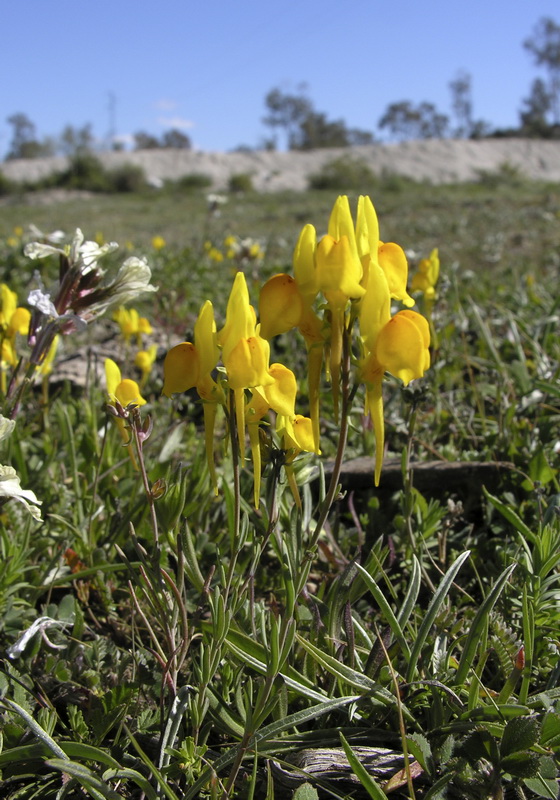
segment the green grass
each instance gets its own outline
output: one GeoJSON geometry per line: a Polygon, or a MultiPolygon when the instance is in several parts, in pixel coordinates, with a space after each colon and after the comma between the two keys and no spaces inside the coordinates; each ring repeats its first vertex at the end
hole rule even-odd
{"type": "MultiPolygon", "coordinates": [[[[206,461],[202,404],[194,390],[168,398],[161,395],[164,351],[192,334],[200,305],[211,298],[219,330],[236,270],[244,269],[253,304],[265,279],[279,271],[292,272],[292,252],[302,225],[311,221],[323,235],[335,197],[329,192],[231,195],[218,216],[209,215],[205,194],[172,188],[135,195],[96,196],[47,206],[4,200],[0,238],[3,278],[24,302],[39,267],[47,290],[57,282],[58,259],[30,262],[12,228],[33,223],[44,231],[83,229],[87,239],[99,232],[124,246],[104,261],[109,276],[129,253],[146,255],[160,290],[133,303],[151,322],[160,355],[142,392],[148,402],[128,417],[128,448],[108,413],[104,380],[91,379],[85,388],[56,380],[30,385],[17,404],[7,382],[2,412],[16,418],[15,431],[1,443],[0,463],[14,466],[22,484],[42,501],[41,524],[12,499],[0,507],[0,796],[8,798],[282,798],[291,795],[270,776],[267,758],[282,762],[303,748],[342,748],[362,789],[372,797],[459,798],[556,797],[560,743],[560,554],[558,276],[560,269],[560,186],[529,183],[505,172],[474,185],[436,187],[380,179],[368,190],[376,206],[383,241],[396,241],[408,251],[411,270],[437,246],[442,266],[432,318],[437,338],[429,371],[406,389],[391,376],[383,384],[387,457],[401,464],[401,480],[378,487],[357,488],[356,480],[322,474],[341,453],[346,422],[334,418],[331,386],[321,380],[321,456],[304,452],[292,464],[302,506],[295,504],[274,426],[261,427],[262,485],[259,509],[254,508],[252,459],[239,465],[227,413],[219,412],[213,442],[219,494],[213,492],[206,461]],[[412,767],[400,776],[373,779],[356,754],[361,746],[386,746],[411,757],[412,767]],[[227,255],[226,236],[260,242],[265,256],[252,259],[227,255]],[[419,492],[412,468],[415,460],[448,464],[419,492]],[[450,483],[454,468],[475,462],[461,484],[450,483]],[[479,462],[508,464],[481,480],[479,462]],[[225,255],[213,261],[205,241],[225,255]]],[[[66,337],[62,357],[80,349],[82,362],[112,351],[126,377],[141,379],[134,366],[135,338],[127,349],[111,319],[66,337]]],[[[348,439],[343,460],[374,455],[374,431],[363,412],[364,392],[352,363],[348,386],[342,370],[341,393],[348,406],[348,439]]],[[[293,330],[273,340],[271,358],[292,368],[300,382],[296,410],[307,413],[309,401],[305,346],[293,330]]],[[[330,784],[330,797],[348,797],[351,789],[330,784]]],[[[317,796],[310,785],[297,791],[295,799],[317,796]]],[[[29,351],[21,336],[17,351],[25,358],[29,351]]],[[[417,296],[418,310],[431,313],[417,296]]]]}

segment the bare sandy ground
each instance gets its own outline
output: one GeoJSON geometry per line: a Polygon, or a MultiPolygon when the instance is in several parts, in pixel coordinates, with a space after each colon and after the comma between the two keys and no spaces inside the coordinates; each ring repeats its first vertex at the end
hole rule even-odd
{"type": "MultiPolygon", "coordinates": [[[[497,172],[504,163],[516,167],[525,177],[560,183],[560,141],[546,141],[530,139],[489,139],[480,141],[460,140],[432,140],[387,144],[378,144],[348,149],[329,149],[306,152],[273,152],[261,151],[225,153],[177,150],[153,150],[120,153],[109,152],[99,155],[106,167],[113,168],[128,162],[142,167],[149,181],[155,186],[167,179],[174,180],[187,174],[204,173],[212,178],[214,190],[226,189],[230,176],[242,173],[251,174],[254,188],[260,191],[303,190],[307,188],[309,176],[319,171],[324,164],[338,157],[351,155],[362,160],[377,174],[396,174],[437,184],[476,180],[482,172],[497,172]]],[[[17,181],[34,181],[65,167],[66,160],[61,157],[33,160],[15,160],[1,164],[0,169],[10,178],[17,181]]]]}

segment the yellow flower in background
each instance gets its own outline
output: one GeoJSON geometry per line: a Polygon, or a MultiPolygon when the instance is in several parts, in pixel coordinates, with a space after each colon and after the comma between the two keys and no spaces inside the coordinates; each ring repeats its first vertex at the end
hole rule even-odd
{"type": "Polygon", "coordinates": [[[224,261],[224,256],[222,252],[215,247],[211,247],[208,251],[207,255],[209,259],[215,263],[220,263],[224,261]]]}
{"type": "Polygon", "coordinates": [[[157,356],[157,345],[153,344],[146,350],[142,350],[138,351],[135,357],[135,365],[142,373],[141,386],[144,386],[151,372],[157,356]]]}
{"type": "Polygon", "coordinates": [[[1,354],[1,365],[3,370],[17,365],[18,361],[15,351],[11,343],[7,338],[2,341],[1,354]]]}
{"type": "Polygon", "coordinates": [[[121,371],[117,364],[112,359],[108,358],[105,361],[105,372],[107,392],[111,401],[117,401],[124,409],[131,404],[140,406],[146,404],[147,401],[142,397],[138,383],[132,379],[122,378],[121,371]]]}
{"type": "Polygon", "coordinates": [[[47,353],[43,361],[37,370],[39,374],[45,377],[52,373],[53,365],[58,347],[60,335],[55,336],[47,353]]]}
{"type": "Polygon", "coordinates": [[[114,319],[118,324],[122,334],[127,344],[129,344],[132,337],[136,337],[138,344],[141,344],[143,334],[150,335],[153,331],[152,327],[148,319],[144,317],[140,317],[138,311],[134,309],[128,309],[121,305],[114,314],[114,319]]]}
{"type": "Polygon", "coordinates": [[[411,287],[411,291],[422,291],[424,301],[423,310],[428,320],[431,336],[432,344],[435,350],[438,348],[438,336],[433,321],[432,314],[434,305],[437,298],[436,286],[439,278],[440,268],[439,252],[436,247],[431,252],[429,257],[421,260],[418,266],[418,270],[413,277],[411,287]]]}
{"type": "Polygon", "coordinates": [[[163,249],[166,245],[166,241],[162,236],[158,235],[157,235],[152,238],[152,247],[157,251],[159,251],[163,249]]]}
{"type": "Polygon", "coordinates": [[[411,285],[411,292],[422,291],[427,300],[435,299],[436,295],[436,286],[439,276],[440,265],[438,248],[434,248],[429,257],[421,260],[418,266],[418,270],[413,277],[411,285]]]}
{"type": "MultiPolygon", "coordinates": [[[[111,359],[107,358],[105,361],[105,372],[107,393],[111,402],[118,402],[125,411],[129,405],[141,406],[146,404],[146,400],[142,397],[140,389],[137,382],[131,379],[122,378],[121,371],[117,364],[111,359]]],[[[130,440],[127,434],[125,420],[122,415],[114,418],[120,433],[121,438],[125,445],[130,444],[130,440]]],[[[133,449],[129,447],[128,452],[131,463],[136,471],[139,467],[133,449]]]]}
{"type": "Polygon", "coordinates": [[[15,338],[16,334],[27,335],[29,330],[29,326],[31,315],[28,309],[17,306],[17,294],[13,291],[5,284],[0,284],[0,331],[13,342],[15,338]]]}

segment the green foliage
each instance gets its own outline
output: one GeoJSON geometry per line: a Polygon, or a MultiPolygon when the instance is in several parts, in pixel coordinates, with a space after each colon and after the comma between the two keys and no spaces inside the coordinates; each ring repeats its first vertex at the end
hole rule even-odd
{"type": "Polygon", "coordinates": [[[235,173],[230,176],[228,180],[228,190],[233,193],[244,193],[253,191],[253,183],[252,176],[248,173],[235,173]]]}
{"type": "MultiPolygon", "coordinates": [[[[328,384],[324,384],[323,458],[309,456],[294,465],[302,502],[299,510],[282,475],[280,450],[269,449],[263,465],[263,495],[258,510],[251,505],[252,480],[248,470],[233,470],[227,415],[217,418],[215,457],[220,489],[217,499],[210,486],[204,448],[201,404],[190,392],[172,400],[162,397],[161,352],[145,385],[141,420],[154,422],[142,448],[148,490],[106,408],[103,380],[62,384],[55,369],[46,394],[39,383],[26,393],[2,456],[43,502],[41,525],[8,500],[0,509],[0,673],[0,795],[8,797],[104,797],[191,798],[280,796],[272,761],[298,777],[290,759],[304,749],[343,749],[353,782],[341,788],[325,776],[302,775],[296,797],[313,798],[324,789],[348,797],[361,786],[371,796],[422,798],[557,797],[560,722],[559,613],[560,537],[557,439],[560,410],[557,278],[560,210],[557,187],[521,183],[513,194],[507,181],[441,189],[409,183],[392,192],[377,178],[384,238],[416,252],[411,267],[438,245],[443,266],[431,317],[439,338],[420,391],[402,390],[395,380],[386,382],[387,461],[396,460],[398,480],[392,485],[388,467],[377,490],[360,488],[356,471],[336,482],[329,507],[329,458],[337,452],[340,423],[334,422],[328,384]],[[377,746],[407,757],[408,768],[381,777],[365,770],[361,748],[377,746]],[[424,483],[419,465],[435,461],[441,467],[424,483]],[[459,482],[452,480],[456,467],[468,468],[459,482]]],[[[158,342],[192,341],[196,313],[204,299],[212,297],[221,328],[231,277],[223,262],[208,268],[203,242],[221,241],[233,231],[267,240],[265,262],[247,267],[254,282],[288,268],[299,226],[324,214],[333,201],[322,192],[274,196],[237,195],[210,217],[204,197],[187,194],[180,206],[165,191],[147,202],[141,197],[106,197],[99,204],[56,207],[66,229],[88,210],[88,234],[139,241],[161,284],[158,295],[137,307],[150,318],[158,342]],[[155,252],[149,244],[158,233],[167,245],[155,252]]],[[[128,376],[141,379],[134,367],[134,346],[117,343],[116,323],[110,320],[83,334],[65,336],[65,358],[77,347],[83,361],[110,344],[128,376]]],[[[33,273],[22,253],[28,233],[5,231],[0,239],[3,279],[25,299],[33,273]]],[[[358,388],[349,422],[348,459],[372,455],[372,435],[358,388]]],[[[291,332],[275,339],[272,353],[301,371],[302,342],[291,332]]],[[[60,263],[40,263],[44,284],[55,282],[60,263]]],[[[26,208],[8,206],[6,226],[23,220],[26,208]]],[[[36,206],[36,224],[47,226],[53,212],[36,206]]]]}
{"type": "Polygon", "coordinates": [[[51,187],[84,190],[94,192],[117,193],[127,193],[140,191],[146,187],[146,180],[142,168],[132,164],[126,164],[114,169],[106,169],[100,160],[92,152],[79,150],[69,158],[68,167],[63,171],[52,175],[31,188],[47,188],[51,187]]]}
{"type": "Polygon", "coordinates": [[[208,188],[212,185],[212,180],[211,176],[201,173],[191,173],[181,177],[176,181],[173,182],[173,186],[180,190],[191,191],[208,188]]]}
{"type": "Polygon", "coordinates": [[[309,181],[309,188],[317,190],[327,190],[331,191],[368,193],[377,182],[377,178],[367,163],[358,157],[350,156],[343,156],[325,163],[320,171],[310,176],[309,181]]]}

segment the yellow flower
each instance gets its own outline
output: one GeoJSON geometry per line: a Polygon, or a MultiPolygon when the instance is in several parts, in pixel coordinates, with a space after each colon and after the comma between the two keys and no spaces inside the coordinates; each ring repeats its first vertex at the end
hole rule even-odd
{"type": "Polygon", "coordinates": [[[184,342],[172,348],[166,355],[163,368],[164,374],[163,394],[168,397],[175,393],[183,392],[195,387],[203,403],[205,434],[205,445],[208,466],[214,488],[217,493],[217,482],[215,473],[213,451],[213,435],[218,403],[225,403],[221,387],[213,379],[211,374],[217,364],[219,352],[212,303],[207,301],[203,304],[194,328],[194,343],[184,342]]]}
{"type": "Polygon", "coordinates": [[[365,354],[361,364],[361,378],[366,383],[367,408],[372,418],[376,440],[375,483],[379,483],[383,457],[384,435],[382,384],[384,373],[389,372],[400,379],[406,385],[413,379],[421,377],[430,364],[429,346],[430,336],[428,321],[419,314],[407,309],[391,316],[391,293],[386,274],[379,264],[370,263],[367,291],[360,305],[360,331],[365,354]]]}
{"type": "Polygon", "coordinates": [[[297,384],[295,376],[291,370],[279,363],[270,365],[269,374],[274,382],[264,387],[253,387],[252,396],[245,410],[245,419],[249,433],[249,437],[254,471],[254,499],[255,507],[258,507],[260,495],[261,465],[261,456],[259,434],[259,423],[268,411],[272,409],[278,414],[293,418],[295,414],[295,402],[297,391],[297,384]]]}
{"type": "Polygon", "coordinates": [[[411,291],[422,291],[427,300],[435,299],[436,293],[435,289],[439,276],[440,265],[438,248],[434,248],[429,257],[421,260],[418,266],[418,271],[413,277],[411,287],[411,291]]]}
{"type": "Polygon", "coordinates": [[[114,314],[114,320],[118,323],[126,343],[129,344],[132,336],[135,336],[139,345],[142,339],[142,334],[150,334],[154,331],[148,319],[144,317],[140,317],[138,313],[135,309],[128,309],[121,305],[114,314]]]}
{"type": "Polygon", "coordinates": [[[276,429],[282,441],[282,446],[286,453],[286,458],[284,466],[290,487],[296,503],[301,508],[301,501],[298,488],[293,469],[293,462],[297,455],[303,451],[320,453],[316,445],[313,421],[309,418],[301,415],[287,416],[278,415],[276,429]]]}
{"type": "Polygon", "coordinates": [[[214,247],[210,247],[208,251],[208,258],[215,263],[219,263],[223,262],[224,258],[223,253],[214,247]]]}
{"type": "Polygon", "coordinates": [[[16,334],[26,335],[29,330],[29,325],[31,317],[29,310],[22,307],[17,307],[17,294],[11,290],[6,284],[0,284],[0,328],[3,332],[12,342],[15,338],[16,334]]]}
{"type": "Polygon", "coordinates": [[[51,374],[53,367],[54,359],[56,355],[57,350],[60,336],[55,336],[49,349],[42,363],[38,368],[38,373],[45,377],[51,374]]]}
{"type": "Polygon", "coordinates": [[[166,242],[164,238],[159,235],[157,235],[152,238],[152,247],[157,251],[161,250],[162,249],[166,246],[166,242]]]}
{"type": "Polygon", "coordinates": [[[117,364],[111,359],[107,358],[105,361],[105,371],[107,392],[111,401],[116,401],[124,408],[131,404],[140,406],[146,404],[146,400],[142,396],[137,382],[131,379],[122,379],[121,371],[117,364]]]}
{"type": "Polygon", "coordinates": [[[295,279],[286,274],[278,274],[269,279],[263,286],[260,293],[259,300],[260,335],[266,339],[270,339],[293,328],[298,326],[301,320],[303,311],[303,298],[295,279]]]}
{"type": "Polygon", "coordinates": [[[138,351],[135,357],[135,366],[141,370],[142,374],[142,378],[141,385],[144,385],[151,371],[157,356],[157,345],[153,344],[146,350],[142,350],[138,351]]]}

